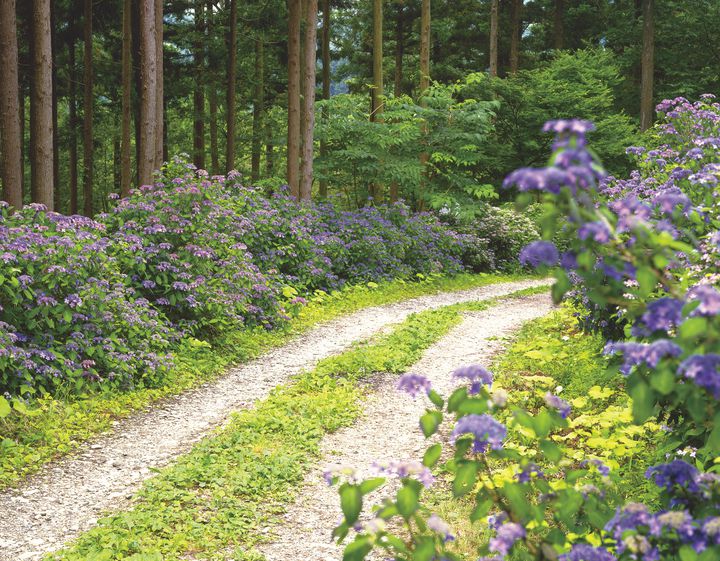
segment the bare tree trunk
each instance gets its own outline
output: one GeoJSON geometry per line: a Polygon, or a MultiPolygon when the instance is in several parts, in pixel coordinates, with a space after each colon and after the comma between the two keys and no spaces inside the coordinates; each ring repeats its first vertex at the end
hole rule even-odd
{"type": "Polygon", "coordinates": [[[317,32],[318,0],[307,0],[307,16],[305,34],[304,73],[304,114],[303,147],[300,192],[300,199],[309,201],[311,197],[313,178],[314,133],[315,117],[314,105],[315,101],[317,53],[317,32]]]}
{"type": "Polygon", "coordinates": [[[93,174],[94,168],[93,123],[93,106],[94,102],[93,85],[92,29],[92,0],[84,0],[84,24],[83,28],[84,52],[84,70],[83,77],[84,83],[83,106],[83,207],[85,215],[91,217],[93,213],[93,174]]]}
{"type": "Polygon", "coordinates": [[[204,31],[203,10],[204,0],[196,0],[194,9],[195,36],[193,57],[195,70],[193,100],[193,162],[198,169],[205,169],[205,139],[204,116],[205,110],[204,87],[204,78],[205,74],[204,67],[204,31]]]}
{"type": "Polygon", "coordinates": [[[498,73],[498,22],[499,0],[491,0],[490,9],[490,34],[489,57],[489,73],[490,77],[497,77],[498,73]]]}
{"type": "Polygon", "coordinates": [[[20,113],[20,101],[18,67],[18,53],[15,0],[0,0],[0,77],[0,129],[2,133],[0,137],[0,152],[2,159],[0,163],[0,169],[3,188],[2,198],[16,209],[21,208],[23,203],[22,182],[22,143],[20,113]]]}
{"type": "Polygon", "coordinates": [[[227,75],[228,79],[226,108],[227,118],[226,131],[227,129],[226,156],[226,172],[230,171],[234,168],[235,138],[235,105],[236,89],[237,55],[237,0],[229,0],[230,15],[229,20],[229,43],[228,70],[227,75]]]}
{"type": "Polygon", "coordinates": [[[77,128],[78,124],[77,113],[77,78],[76,55],[76,41],[74,33],[71,33],[68,46],[69,58],[69,82],[68,86],[69,96],[68,102],[69,108],[68,124],[69,132],[69,164],[70,214],[78,214],[78,162],[77,139],[77,128]]]}
{"type": "Polygon", "coordinates": [[[300,0],[289,0],[288,37],[288,120],[287,143],[287,181],[292,195],[299,199],[300,193],[299,161],[300,155],[300,25],[302,8],[300,0]]]}
{"type": "Polygon", "coordinates": [[[123,0],[122,53],[122,109],[121,132],[121,176],[120,181],[122,198],[129,196],[132,186],[131,157],[132,92],[132,0],[123,0]]]}
{"type": "Polygon", "coordinates": [[[274,158],[275,160],[273,137],[273,130],[270,123],[268,121],[266,124],[266,133],[265,135],[267,143],[265,147],[265,161],[266,177],[273,177],[274,171],[274,158]]]}
{"type": "MultiPolygon", "coordinates": [[[[429,87],[430,79],[430,33],[431,11],[430,0],[422,0],[421,15],[420,56],[420,73],[419,96],[421,105],[425,105],[423,98],[424,94],[429,87]]],[[[423,169],[423,178],[420,183],[416,206],[418,210],[424,210],[424,193],[426,189],[429,155],[427,151],[423,151],[420,156],[420,162],[423,169]]],[[[422,124],[423,144],[427,144],[426,138],[428,133],[427,121],[422,124]]]]}
{"type": "Polygon", "coordinates": [[[59,173],[59,140],[58,117],[57,71],[57,67],[56,54],[58,50],[57,42],[56,23],[56,14],[55,3],[51,1],[51,44],[53,60],[52,63],[52,96],[53,150],[53,183],[55,187],[54,194],[54,207],[56,211],[60,212],[61,207],[60,200],[61,195],[59,173]]]}
{"type": "MultiPolygon", "coordinates": [[[[323,0],[322,9],[323,13],[322,42],[322,83],[323,85],[322,98],[326,101],[330,99],[330,82],[331,78],[330,69],[330,27],[331,23],[330,0],[323,0]]],[[[321,180],[319,184],[319,194],[321,198],[326,198],[328,193],[328,185],[327,180],[321,180]]],[[[326,141],[323,139],[320,144],[320,155],[322,159],[327,156],[327,148],[326,141]]],[[[321,117],[325,122],[329,117],[329,113],[327,105],[323,107],[321,117]]]]}
{"type": "Polygon", "coordinates": [[[255,40],[255,86],[253,108],[252,141],[251,168],[251,178],[253,182],[258,182],[260,175],[260,166],[262,146],[263,121],[264,101],[264,39],[258,35],[255,40]]]}
{"type": "Polygon", "coordinates": [[[654,68],[654,0],[643,0],[642,4],[643,24],[643,39],[641,69],[641,89],[640,112],[640,127],[642,131],[646,130],[652,126],[653,120],[653,90],[654,68]]]}
{"type": "MultiPolygon", "coordinates": [[[[212,174],[218,174],[220,169],[219,158],[217,117],[218,111],[218,103],[216,79],[216,67],[213,50],[208,48],[208,82],[209,114],[210,140],[211,164],[211,170],[212,174]]],[[[208,38],[212,37],[214,12],[213,14],[213,0],[207,0],[206,11],[208,38]]]]}
{"type": "Polygon", "coordinates": [[[516,74],[519,68],[520,47],[521,37],[521,15],[523,4],[523,0],[511,0],[511,32],[510,55],[510,74],[516,74]]]}
{"type": "Polygon", "coordinates": [[[140,106],[139,139],[140,145],[138,167],[138,180],[140,185],[149,185],[153,183],[153,172],[156,168],[155,164],[156,160],[157,106],[157,50],[155,26],[155,0],[140,0],[139,9],[140,84],[140,106]]]}
{"type": "Polygon", "coordinates": [[[554,42],[554,47],[556,50],[560,50],[564,48],[564,25],[563,21],[564,9],[564,0],[555,0],[554,5],[554,28],[553,32],[554,42]]]}
{"type": "Polygon", "coordinates": [[[31,142],[32,198],[33,202],[43,204],[50,210],[54,210],[53,155],[52,90],[52,56],[50,14],[50,0],[33,0],[33,80],[31,94],[31,142]]]}
{"type": "Polygon", "coordinates": [[[156,52],[155,56],[156,64],[156,73],[155,108],[156,112],[155,119],[155,128],[154,169],[158,169],[162,167],[165,154],[164,143],[165,136],[164,97],[164,38],[163,7],[163,0],[155,0],[155,9],[154,13],[155,19],[155,44],[156,52]]]}
{"type": "Polygon", "coordinates": [[[395,60],[394,83],[394,96],[398,97],[402,95],[403,63],[404,45],[405,38],[404,35],[404,1],[399,1],[397,8],[397,15],[395,33],[395,60]]]}
{"type": "Polygon", "coordinates": [[[371,120],[375,120],[382,111],[383,79],[383,0],[373,0],[373,84],[372,97],[371,120]]]}

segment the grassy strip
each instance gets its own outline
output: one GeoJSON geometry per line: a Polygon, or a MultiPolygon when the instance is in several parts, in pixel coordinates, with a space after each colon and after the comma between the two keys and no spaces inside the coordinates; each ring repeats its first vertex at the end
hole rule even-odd
{"type": "Polygon", "coordinates": [[[397,281],[357,286],[329,295],[319,295],[282,329],[270,332],[260,329],[231,332],[210,344],[194,340],[186,340],[176,356],[175,367],[160,388],[142,388],[122,393],[112,391],[87,395],[37,399],[28,404],[27,411],[14,411],[11,415],[0,420],[0,490],[15,484],[47,463],[72,451],[89,438],[112,428],[114,422],[165,397],[177,394],[220,376],[230,366],[250,360],[270,349],[286,343],[319,323],[371,306],[392,303],[423,295],[475,288],[496,283],[518,280],[523,277],[511,275],[464,274],[453,277],[437,277],[414,282],[397,281]]]}
{"type": "MultiPolygon", "coordinates": [[[[602,353],[604,342],[600,336],[587,334],[578,330],[571,309],[563,308],[543,318],[530,322],[523,327],[516,340],[498,360],[494,366],[495,381],[494,388],[501,387],[508,391],[512,403],[533,409],[541,406],[545,392],[558,393],[574,406],[570,418],[570,430],[556,440],[565,446],[567,457],[578,462],[591,457],[601,459],[622,477],[618,494],[626,500],[652,503],[657,495],[656,488],[643,477],[646,468],[655,461],[655,450],[663,433],[655,423],[649,422],[642,426],[633,425],[629,398],[624,389],[624,378],[609,367],[602,353]]],[[[446,520],[458,534],[457,553],[462,556],[477,555],[478,548],[487,542],[490,535],[483,520],[471,525],[468,518],[474,506],[471,500],[451,498],[449,481],[444,481],[427,495],[428,506],[446,520]]],[[[514,478],[516,472],[498,464],[495,476],[499,481],[514,478]]],[[[535,459],[542,466],[543,461],[535,459]]]]}
{"type": "Polygon", "coordinates": [[[59,561],[197,559],[247,559],[257,557],[251,548],[263,539],[259,529],[274,521],[296,494],[297,486],[318,455],[320,441],[324,434],[352,424],[360,415],[363,392],[358,382],[376,372],[400,373],[419,360],[423,352],[460,321],[463,309],[484,310],[496,304],[499,298],[476,303],[457,305],[414,314],[388,334],[359,345],[344,353],[321,361],[313,371],[297,376],[292,384],[278,387],[253,409],[235,414],[228,426],[196,446],[191,452],[147,482],[137,496],[133,509],[99,521],[98,526],[82,535],[72,547],[47,558],[59,561]]]}

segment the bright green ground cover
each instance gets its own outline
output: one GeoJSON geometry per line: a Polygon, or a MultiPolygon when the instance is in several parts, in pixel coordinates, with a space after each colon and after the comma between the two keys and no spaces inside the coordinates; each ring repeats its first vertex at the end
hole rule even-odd
{"type": "Polygon", "coordinates": [[[496,283],[517,280],[522,277],[511,275],[464,274],[448,278],[438,277],[412,282],[398,281],[353,287],[333,294],[317,297],[282,329],[271,331],[259,329],[231,332],[211,345],[195,340],[188,340],[175,359],[176,366],[161,387],[139,389],[123,393],[111,392],[54,398],[49,397],[37,399],[0,420],[0,489],[13,485],[45,464],[76,449],[82,442],[112,427],[113,422],[162,398],[182,392],[221,375],[228,367],[251,359],[272,348],[283,344],[321,322],[371,306],[392,303],[418,296],[440,292],[463,290],[496,283]]]}
{"type": "MultiPolygon", "coordinates": [[[[569,427],[557,441],[567,447],[570,461],[579,462],[587,458],[598,458],[622,476],[618,493],[623,499],[651,504],[657,500],[657,488],[643,476],[647,467],[657,462],[656,452],[662,433],[657,424],[651,421],[639,426],[633,424],[630,399],[625,392],[623,377],[611,369],[602,353],[604,343],[601,337],[579,331],[570,308],[565,307],[525,325],[516,340],[494,365],[495,383],[493,387],[507,389],[511,403],[522,404],[532,410],[532,403],[541,404],[546,391],[557,393],[558,386],[563,386],[559,394],[573,405],[569,427]]],[[[434,487],[427,496],[427,506],[448,522],[458,536],[456,543],[457,551],[470,559],[491,536],[484,519],[470,525],[469,516],[475,504],[471,499],[459,500],[451,496],[450,480],[441,479],[442,483],[434,487]]],[[[515,478],[515,473],[496,464],[496,483],[515,478]]],[[[535,458],[536,462],[542,467],[543,460],[535,458]]]]}
{"type": "MultiPolygon", "coordinates": [[[[412,315],[390,333],[361,344],[342,354],[322,360],[313,371],[297,376],[291,384],[280,386],[254,408],[234,415],[228,426],[200,443],[191,452],[147,482],[137,496],[134,509],[101,520],[98,526],[82,535],[74,546],[48,558],[59,560],[122,560],[145,561],[179,559],[245,559],[257,557],[251,547],[263,538],[258,530],[272,521],[295,496],[296,487],[318,454],[320,441],[325,434],[353,423],[359,417],[364,390],[358,382],[377,372],[402,373],[419,359],[424,351],[460,321],[462,310],[480,311],[495,305],[499,300],[456,305],[412,315]]],[[[547,288],[518,291],[514,296],[536,293],[547,288]]]]}

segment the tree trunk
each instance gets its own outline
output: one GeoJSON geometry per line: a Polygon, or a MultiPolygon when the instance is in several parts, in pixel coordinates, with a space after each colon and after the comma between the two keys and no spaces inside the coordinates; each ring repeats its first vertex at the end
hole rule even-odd
{"type": "Polygon", "coordinates": [[[523,4],[523,0],[511,0],[511,32],[510,55],[510,74],[516,74],[519,68],[520,47],[521,37],[521,15],[523,4]]]}
{"type": "Polygon", "coordinates": [[[48,210],[54,210],[53,156],[52,87],[52,56],[50,14],[50,0],[33,0],[33,79],[31,95],[31,145],[32,201],[46,206],[48,210]]]}
{"type": "Polygon", "coordinates": [[[120,181],[122,198],[129,196],[132,186],[131,163],[132,83],[132,0],[123,0],[122,53],[122,109],[121,132],[121,176],[120,181]]]}
{"type": "Polygon", "coordinates": [[[251,178],[253,182],[257,182],[260,177],[260,166],[262,147],[263,120],[264,102],[264,41],[262,37],[256,37],[255,42],[255,86],[253,108],[252,141],[251,170],[251,178]]]}
{"type": "Polygon", "coordinates": [[[153,173],[156,161],[157,105],[157,40],[155,28],[155,0],[140,0],[139,9],[140,83],[140,100],[139,139],[140,145],[138,167],[138,181],[140,185],[151,185],[153,181],[153,173]]]}
{"type": "Polygon", "coordinates": [[[53,183],[55,187],[54,194],[54,207],[59,213],[61,207],[60,194],[61,196],[59,173],[59,144],[58,111],[57,78],[57,65],[56,54],[58,50],[57,42],[56,23],[56,14],[55,3],[51,1],[51,46],[53,59],[52,64],[52,100],[53,146],[53,183]]]}
{"type": "Polygon", "coordinates": [[[373,84],[372,97],[371,120],[376,120],[378,116],[382,111],[383,79],[383,0],[373,0],[373,84]]]}
{"type": "MultiPolygon", "coordinates": [[[[220,173],[219,157],[217,120],[218,108],[218,102],[216,80],[216,66],[212,47],[208,51],[208,82],[209,114],[210,141],[211,163],[211,173],[216,174],[220,173]]],[[[206,7],[206,18],[208,33],[208,39],[212,37],[213,29],[213,0],[208,0],[206,7]]]]}
{"type": "Polygon", "coordinates": [[[78,213],[78,163],[77,140],[77,128],[78,124],[77,113],[77,78],[76,55],[76,41],[74,33],[71,33],[68,46],[69,60],[69,73],[68,88],[69,96],[68,100],[69,110],[68,120],[69,136],[69,168],[70,214],[74,215],[78,213]]]}
{"type": "Polygon", "coordinates": [[[642,4],[643,24],[643,40],[641,66],[641,89],[640,112],[640,127],[642,131],[646,130],[652,126],[653,120],[653,89],[654,67],[654,0],[643,0],[642,4]]]}
{"type": "Polygon", "coordinates": [[[93,214],[93,175],[94,167],[93,132],[93,105],[94,101],[93,86],[92,28],[92,0],[84,0],[84,23],[83,30],[84,52],[84,66],[83,79],[84,83],[83,104],[83,203],[84,214],[90,218],[93,214]]]}
{"type": "Polygon", "coordinates": [[[394,96],[398,97],[402,95],[403,66],[404,46],[404,6],[403,1],[398,3],[397,10],[397,15],[395,33],[395,60],[394,83],[394,96]]]}
{"type": "MultiPolygon", "coordinates": [[[[331,78],[330,67],[331,63],[330,56],[330,27],[331,21],[330,0],[323,0],[322,9],[323,13],[322,42],[322,83],[323,87],[322,94],[322,98],[326,101],[330,99],[330,82],[331,78]]],[[[321,180],[319,184],[319,194],[322,199],[326,198],[328,193],[328,185],[327,180],[321,180]]],[[[320,144],[320,155],[322,159],[327,156],[327,148],[326,141],[323,139],[320,144]]],[[[329,112],[326,104],[322,110],[321,119],[326,122],[329,118],[329,112]]]]}
{"type": "Polygon", "coordinates": [[[420,52],[420,72],[419,93],[421,97],[429,87],[430,79],[430,20],[431,22],[430,0],[422,0],[421,15],[420,52]]]}
{"type": "Polygon", "coordinates": [[[564,0],[555,0],[554,5],[554,17],[553,42],[555,50],[560,50],[564,48],[564,24],[563,20],[564,10],[564,0]]]}
{"type": "Polygon", "coordinates": [[[155,56],[156,64],[156,73],[155,108],[156,112],[155,119],[155,128],[154,169],[160,169],[164,160],[165,152],[165,145],[164,140],[166,136],[165,132],[164,101],[164,43],[163,0],[155,0],[155,9],[154,13],[155,19],[155,44],[156,52],[155,56]]]}
{"type": "Polygon", "coordinates": [[[497,77],[498,73],[498,22],[499,0],[491,0],[490,9],[490,34],[489,57],[489,73],[490,77],[497,77]]]}
{"type": "Polygon", "coordinates": [[[22,182],[22,143],[20,113],[20,101],[18,67],[18,53],[15,0],[0,0],[0,77],[0,129],[2,133],[0,137],[0,170],[3,189],[2,193],[3,199],[16,209],[21,208],[23,203],[22,182]]]}
{"type": "Polygon", "coordinates": [[[204,62],[204,29],[203,14],[204,0],[195,0],[194,12],[195,34],[193,57],[195,73],[194,80],[193,107],[193,162],[198,169],[205,169],[205,139],[204,116],[205,110],[204,87],[203,79],[205,75],[204,62]]]}
{"type": "MultiPolygon", "coordinates": [[[[430,27],[431,23],[430,0],[422,0],[421,15],[420,58],[420,73],[419,96],[421,105],[425,105],[423,98],[426,91],[429,87],[430,79],[430,27]]],[[[420,162],[423,169],[423,177],[420,183],[417,198],[417,202],[416,206],[418,210],[424,210],[424,193],[426,189],[427,177],[427,170],[429,158],[429,153],[425,149],[420,156],[420,162]]],[[[422,123],[423,144],[427,145],[427,139],[428,129],[427,122],[422,123]]]]}
{"type": "Polygon", "coordinates": [[[265,171],[267,177],[273,177],[274,173],[274,161],[275,155],[274,151],[273,130],[271,125],[268,121],[266,124],[266,131],[265,135],[267,143],[265,147],[265,165],[266,173],[265,171]]]}
{"type": "Polygon", "coordinates": [[[307,16],[305,34],[304,73],[304,129],[302,134],[303,146],[300,192],[300,199],[310,201],[313,179],[313,165],[315,112],[314,110],[316,83],[317,47],[317,32],[318,0],[306,0],[306,10],[307,16]]]}
{"type": "Polygon", "coordinates": [[[302,8],[300,0],[289,0],[288,35],[288,120],[287,143],[287,180],[291,194],[298,199],[300,195],[299,159],[300,155],[300,25],[302,8]]]}
{"type": "Polygon", "coordinates": [[[227,73],[228,81],[227,90],[226,113],[227,120],[226,127],[227,132],[226,151],[226,173],[234,169],[235,137],[235,105],[236,89],[237,55],[237,0],[229,0],[230,15],[229,20],[229,44],[228,69],[227,73]]]}

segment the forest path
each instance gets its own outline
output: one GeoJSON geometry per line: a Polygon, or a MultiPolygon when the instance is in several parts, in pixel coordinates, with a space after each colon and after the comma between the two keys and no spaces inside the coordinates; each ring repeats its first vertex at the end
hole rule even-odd
{"type": "MultiPolygon", "coordinates": [[[[533,279],[514,282],[494,284],[470,290],[429,295],[389,305],[368,308],[326,323],[246,364],[233,369],[216,381],[155,404],[150,410],[138,413],[119,423],[113,431],[85,444],[72,456],[50,464],[18,487],[0,492],[0,561],[39,560],[44,554],[55,550],[95,524],[98,518],[108,511],[116,511],[127,507],[132,496],[144,480],[152,476],[155,469],[167,465],[216,427],[221,425],[233,411],[251,407],[256,400],[266,397],[273,388],[301,372],[310,369],[321,359],[341,352],[353,343],[367,338],[390,324],[401,322],[412,313],[459,303],[485,300],[506,295],[527,288],[547,285],[550,281],[533,279]]],[[[498,314],[514,316],[516,312],[506,312],[511,303],[496,308],[498,314]]]]}
{"type": "MultiPolygon", "coordinates": [[[[336,487],[329,487],[322,476],[327,465],[342,465],[356,468],[362,477],[374,476],[371,466],[375,462],[385,463],[395,460],[421,460],[423,452],[428,445],[419,428],[419,419],[429,402],[420,396],[415,400],[396,389],[398,376],[384,375],[373,380],[374,391],[366,400],[363,418],[350,427],[324,437],[321,447],[323,457],[318,466],[307,476],[297,499],[284,516],[282,527],[275,530],[274,541],[257,547],[268,561],[340,561],[343,548],[331,542],[331,531],[343,519],[336,487]]],[[[525,322],[547,314],[553,308],[549,296],[544,294],[510,300],[484,311],[463,313],[464,320],[442,339],[426,351],[422,359],[407,371],[425,375],[441,395],[447,396],[458,383],[451,378],[451,372],[462,365],[477,364],[489,367],[492,360],[525,322]]],[[[379,504],[384,495],[382,490],[371,494],[372,504],[379,504]]]]}

